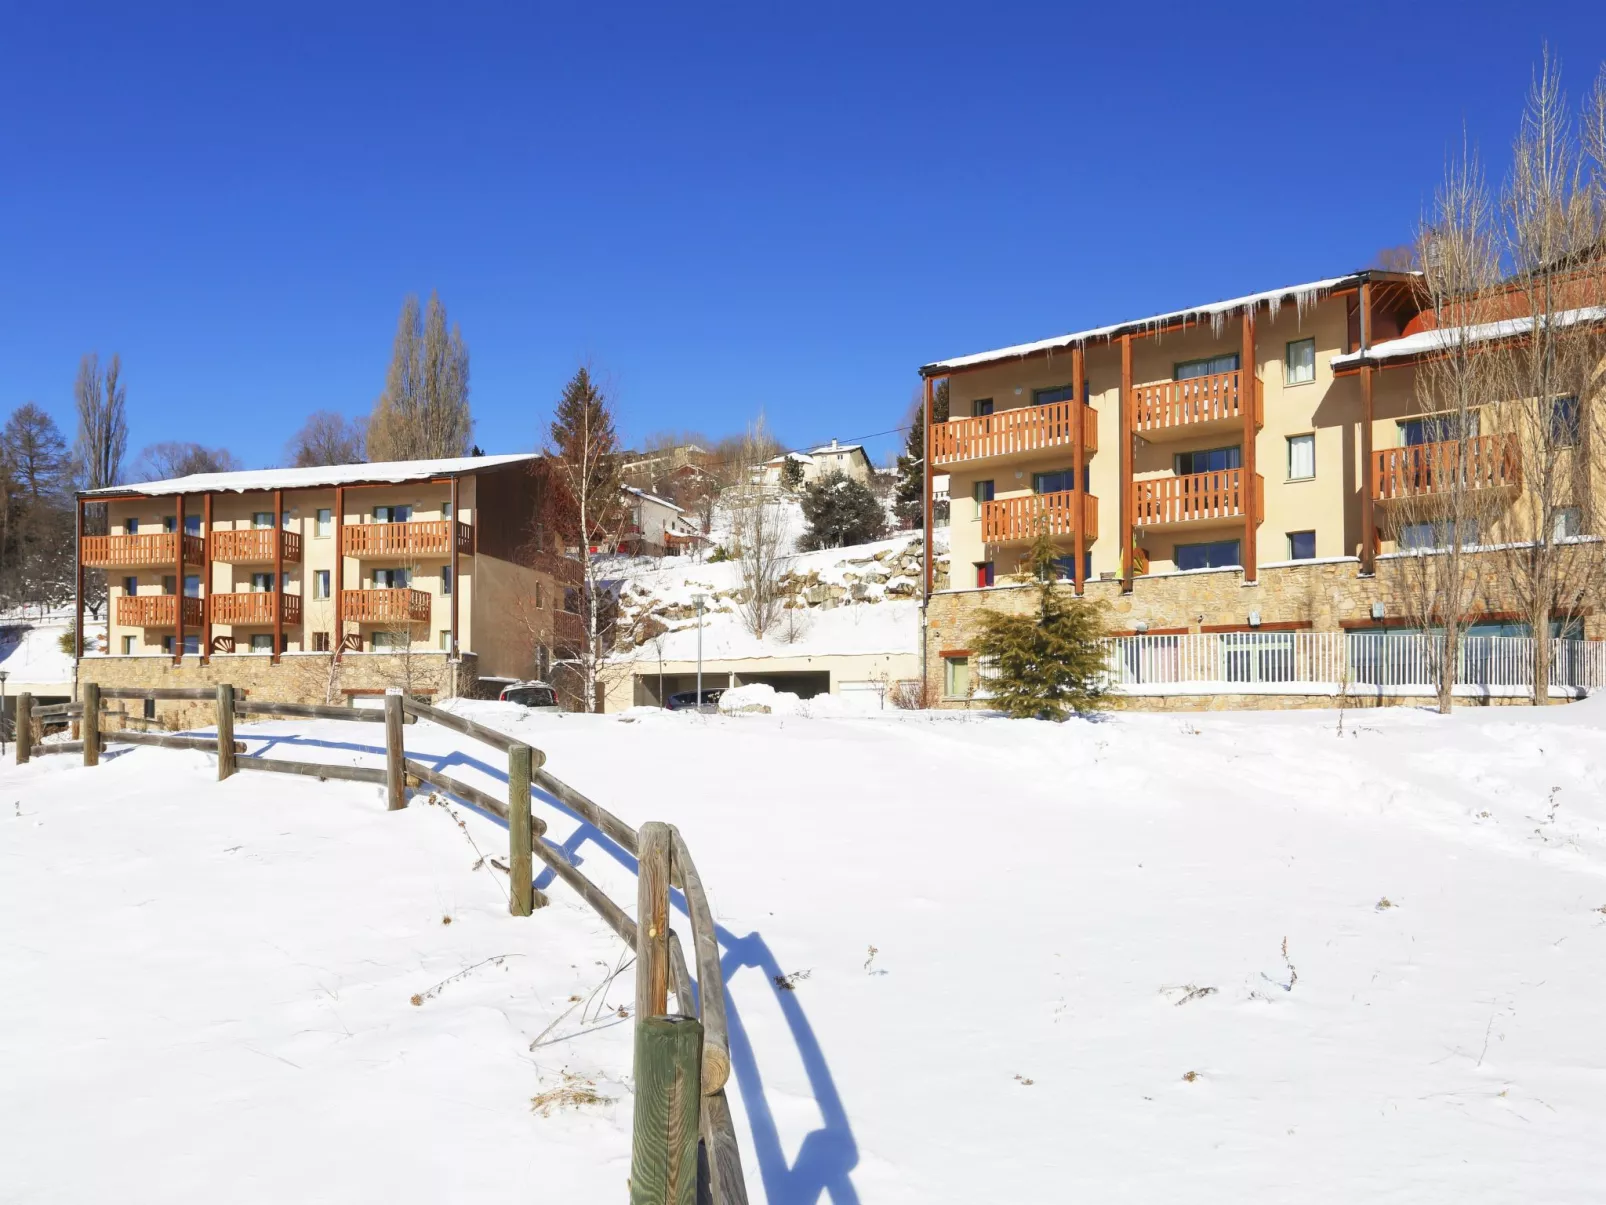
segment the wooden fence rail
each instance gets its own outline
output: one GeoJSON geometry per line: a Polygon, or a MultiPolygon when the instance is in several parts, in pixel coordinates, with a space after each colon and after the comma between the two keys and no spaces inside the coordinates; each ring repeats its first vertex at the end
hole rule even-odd
{"type": "Polygon", "coordinates": [[[226,683],[213,688],[107,688],[85,681],[81,703],[34,709],[29,694],[19,695],[19,765],[38,754],[81,752],[86,766],[98,765],[99,754],[108,742],[217,753],[219,780],[245,770],[384,786],[390,805],[405,804],[406,788],[425,783],[509,824],[510,912],[525,916],[548,901],[533,885],[533,860],[539,860],[578,895],[637,953],[636,1104],[632,1141],[631,1205],[746,1205],[745,1182],[725,1088],[730,1069],[727,1011],[717,932],[703,882],[678,829],[655,821],[636,829],[543,769],[544,754],[492,728],[399,694],[386,696],[386,710],[250,701],[226,683]],[[315,763],[246,754],[233,729],[237,715],[386,723],[387,746],[385,767],[315,763]],[[639,924],[543,837],[548,825],[529,813],[532,787],[544,791],[637,859],[639,924]],[[507,802],[405,756],[402,724],[426,719],[508,754],[507,802]],[[215,738],[103,728],[102,699],[216,700],[218,720],[215,738]],[[34,719],[45,714],[82,716],[83,741],[48,744],[28,741],[34,719]],[[670,926],[671,888],[682,888],[698,973],[695,993],[680,939],[670,926]],[[678,1012],[667,1011],[672,990],[678,1012]]]}

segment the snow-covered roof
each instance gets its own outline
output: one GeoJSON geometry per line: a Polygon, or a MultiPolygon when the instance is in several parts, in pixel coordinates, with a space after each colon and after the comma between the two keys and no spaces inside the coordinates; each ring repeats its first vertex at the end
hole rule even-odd
{"type": "Polygon", "coordinates": [[[852,452],[863,452],[863,445],[853,444],[834,444],[822,445],[811,450],[811,455],[817,455],[825,453],[839,452],[843,453],[852,452]]]}
{"type": "Polygon", "coordinates": [[[215,492],[243,492],[270,489],[302,489],[371,482],[403,482],[479,471],[538,458],[532,452],[502,455],[255,470],[235,472],[194,474],[174,479],[108,487],[88,492],[86,496],[137,494],[155,496],[215,492]]]}
{"type": "MultiPolygon", "coordinates": [[[[1335,371],[1368,363],[1379,363],[1428,355],[1467,343],[1482,343],[1514,337],[1532,329],[1532,317],[1519,317],[1467,327],[1438,328],[1395,339],[1378,342],[1368,349],[1334,356],[1330,364],[1335,371]]],[[[1553,320],[1557,328],[1595,321],[1606,321],[1606,307],[1586,307],[1558,313],[1553,320]]]]}
{"type": "Polygon", "coordinates": [[[684,509],[668,500],[635,487],[622,484],[621,489],[625,492],[645,500],[653,502],[673,510],[679,513],[684,513],[684,509]]]}
{"type": "Polygon", "coordinates": [[[1358,283],[1365,274],[1361,273],[1298,284],[1159,314],[1147,318],[1084,330],[1052,338],[934,362],[921,367],[922,376],[935,376],[947,371],[1068,348],[1095,340],[1112,338],[1123,333],[1138,333],[1181,322],[1200,322],[1208,320],[1218,335],[1231,315],[1262,307],[1268,308],[1274,320],[1284,302],[1291,299],[1301,315],[1312,304],[1334,290],[1358,283]]]}
{"type": "Polygon", "coordinates": [[[790,451],[779,455],[764,463],[768,466],[778,466],[787,460],[794,460],[805,464],[812,463],[812,458],[807,454],[794,451],[790,451]]]}

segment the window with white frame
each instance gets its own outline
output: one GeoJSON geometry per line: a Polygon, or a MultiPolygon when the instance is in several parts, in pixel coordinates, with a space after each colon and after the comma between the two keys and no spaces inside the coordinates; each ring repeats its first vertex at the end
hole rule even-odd
{"type": "Polygon", "coordinates": [[[1553,524],[1552,539],[1558,540],[1574,538],[1582,534],[1582,515],[1581,508],[1576,506],[1559,507],[1553,514],[1553,524]]]}
{"type": "Polygon", "coordinates": [[[330,597],[331,581],[331,570],[324,569],[313,571],[313,598],[319,600],[325,600],[330,597]]]}
{"type": "Polygon", "coordinates": [[[320,537],[326,537],[332,535],[333,523],[333,513],[332,508],[319,508],[316,513],[316,521],[315,534],[320,537]]]}
{"type": "Polygon", "coordinates": [[[1290,481],[1315,478],[1314,433],[1308,433],[1288,437],[1288,459],[1287,476],[1290,481]]]}
{"type": "Polygon", "coordinates": [[[1287,342],[1285,350],[1285,385],[1297,385],[1315,381],[1315,338],[1287,342]]]}

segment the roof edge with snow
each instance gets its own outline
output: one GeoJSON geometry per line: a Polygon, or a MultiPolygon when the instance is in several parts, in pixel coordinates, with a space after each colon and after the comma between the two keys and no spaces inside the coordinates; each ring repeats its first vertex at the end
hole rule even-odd
{"type": "Polygon", "coordinates": [[[538,459],[534,452],[498,455],[257,470],[198,474],[166,480],[112,486],[80,493],[79,497],[127,496],[166,496],[197,493],[249,492],[273,489],[303,489],[358,484],[398,484],[483,471],[538,459]]]}
{"type": "MultiPolygon", "coordinates": [[[[1465,344],[1496,342],[1515,337],[1533,329],[1535,319],[1531,315],[1468,326],[1435,328],[1399,338],[1379,342],[1365,349],[1333,356],[1329,364],[1335,372],[1371,365],[1413,360],[1465,344]]],[[[1558,313],[1554,317],[1555,327],[1562,328],[1593,322],[1606,322],[1606,307],[1581,307],[1558,313]]]]}

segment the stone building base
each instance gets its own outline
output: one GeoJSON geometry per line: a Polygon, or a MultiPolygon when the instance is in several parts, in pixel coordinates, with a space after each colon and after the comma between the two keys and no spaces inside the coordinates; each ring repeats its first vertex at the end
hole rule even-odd
{"type": "MultiPolygon", "coordinates": [[[[470,652],[454,663],[445,653],[372,653],[346,652],[337,664],[330,653],[285,653],[277,665],[263,654],[214,654],[206,664],[189,655],[177,666],[169,656],[85,656],[78,666],[78,698],[84,682],[94,682],[105,688],[210,688],[227,683],[252,698],[266,701],[346,705],[360,697],[381,694],[393,686],[426,700],[475,695],[478,680],[477,657],[470,652]]],[[[154,703],[154,720],[160,727],[175,729],[210,725],[215,719],[215,703],[160,699],[154,703]]],[[[124,701],[127,711],[141,707],[137,701],[124,701]]]]}

